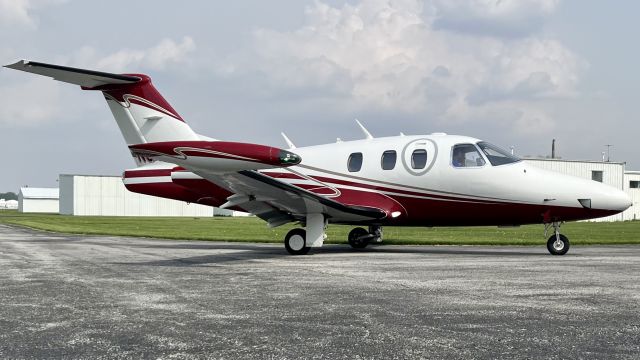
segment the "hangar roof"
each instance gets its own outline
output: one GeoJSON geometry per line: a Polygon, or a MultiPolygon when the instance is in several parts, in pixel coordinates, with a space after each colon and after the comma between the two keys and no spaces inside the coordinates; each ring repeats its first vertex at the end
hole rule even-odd
{"type": "Polygon", "coordinates": [[[22,194],[23,198],[38,199],[59,199],[59,188],[38,188],[24,187],[20,189],[20,193],[22,194]]]}

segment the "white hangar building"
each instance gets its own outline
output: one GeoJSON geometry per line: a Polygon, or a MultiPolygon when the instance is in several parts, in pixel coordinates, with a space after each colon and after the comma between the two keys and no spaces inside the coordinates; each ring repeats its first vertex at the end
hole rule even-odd
{"type": "Polygon", "coordinates": [[[612,186],[625,191],[633,199],[633,205],[623,213],[593,220],[594,221],[607,221],[640,220],[640,171],[625,171],[625,163],[619,162],[585,161],[543,158],[527,158],[522,159],[529,164],[546,169],[596,181],[612,186]]]}
{"type": "Polygon", "coordinates": [[[0,209],[18,209],[18,201],[14,200],[10,200],[0,199],[0,209]]]}
{"type": "Polygon", "coordinates": [[[625,171],[625,181],[624,188],[627,193],[631,198],[633,203],[632,207],[624,212],[624,220],[640,220],[640,171],[625,171]]]}
{"type": "Polygon", "coordinates": [[[24,187],[20,189],[18,196],[18,211],[24,213],[58,213],[59,209],[59,192],[57,188],[38,188],[24,187]]]}
{"type": "Polygon", "coordinates": [[[241,216],[247,214],[234,211],[215,208],[199,204],[189,204],[185,202],[140,194],[128,191],[119,176],[104,176],[62,174],[59,176],[60,194],[60,214],[66,215],[89,216],[164,216],[171,217],[175,216],[198,217],[225,216],[241,216]]]}

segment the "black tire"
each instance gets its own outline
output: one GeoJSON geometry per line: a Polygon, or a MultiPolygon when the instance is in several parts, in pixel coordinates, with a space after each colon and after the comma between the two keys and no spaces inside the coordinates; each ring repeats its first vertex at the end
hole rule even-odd
{"type": "Polygon", "coordinates": [[[368,244],[370,239],[368,238],[369,232],[363,228],[359,227],[351,230],[348,236],[348,241],[351,247],[355,249],[361,249],[365,248],[368,244]]]}
{"type": "Polygon", "coordinates": [[[292,255],[304,255],[308,253],[311,247],[306,246],[306,231],[300,228],[296,228],[288,232],[286,236],[284,241],[285,247],[288,253],[292,255]],[[302,238],[302,243],[300,243],[300,238],[302,238]]]}
{"type": "Polygon", "coordinates": [[[559,243],[556,243],[556,235],[554,234],[548,239],[547,244],[547,248],[550,254],[555,255],[563,255],[567,253],[570,247],[570,243],[568,238],[564,235],[560,234],[559,237],[559,243]]]}

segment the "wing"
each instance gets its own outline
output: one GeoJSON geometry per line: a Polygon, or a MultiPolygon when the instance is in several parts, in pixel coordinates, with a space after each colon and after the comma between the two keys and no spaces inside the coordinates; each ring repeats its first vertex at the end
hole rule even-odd
{"type": "Polygon", "coordinates": [[[382,219],[386,217],[386,212],[376,208],[346,205],[252,170],[221,174],[199,169],[193,169],[194,173],[233,193],[224,207],[237,206],[265,220],[272,227],[295,221],[305,221],[306,215],[310,213],[323,213],[332,223],[364,223],[382,219]]]}

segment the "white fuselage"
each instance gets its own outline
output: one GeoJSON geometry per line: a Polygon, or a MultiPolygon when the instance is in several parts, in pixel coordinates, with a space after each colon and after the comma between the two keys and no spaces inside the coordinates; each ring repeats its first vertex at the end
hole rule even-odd
{"type": "MultiPolygon", "coordinates": [[[[279,178],[293,185],[303,186],[326,196],[340,199],[343,192],[353,190],[365,197],[368,193],[389,196],[405,207],[402,217],[405,221],[412,219],[429,224],[429,218],[439,211],[434,209],[425,217],[416,213],[416,206],[436,206],[446,212],[434,218],[452,216],[451,223],[475,224],[472,218],[485,220],[478,223],[493,223],[488,219],[494,216],[481,211],[500,209],[500,219],[496,218],[494,223],[500,225],[532,222],[531,217],[539,216],[539,222],[543,222],[545,209],[576,209],[576,213],[566,218],[589,218],[589,213],[604,216],[606,211],[617,212],[622,211],[630,205],[630,199],[623,191],[597,182],[545,170],[527,164],[521,161],[497,166],[492,165],[485,154],[479,151],[485,162],[480,166],[455,167],[452,162],[452,147],[461,144],[477,144],[480,140],[469,137],[439,134],[434,135],[399,136],[352,141],[297,148],[293,150],[302,157],[302,163],[294,167],[262,171],[268,174],[287,172],[301,175],[305,178],[279,178]],[[428,157],[425,166],[420,169],[413,169],[411,155],[416,149],[424,149],[428,157]],[[382,156],[385,151],[396,151],[397,159],[393,169],[382,170],[382,156]],[[348,159],[352,153],[362,153],[362,167],[357,171],[348,171],[348,159]],[[540,210],[538,214],[522,214],[517,210],[530,209],[529,205],[540,210]],[[585,209],[578,199],[589,199],[591,209],[585,209]]],[[[376,206],[352,198],[344,198],[347,204],[376,206]]]]}

